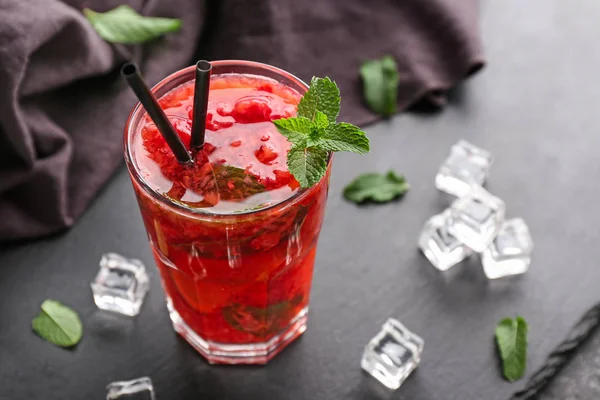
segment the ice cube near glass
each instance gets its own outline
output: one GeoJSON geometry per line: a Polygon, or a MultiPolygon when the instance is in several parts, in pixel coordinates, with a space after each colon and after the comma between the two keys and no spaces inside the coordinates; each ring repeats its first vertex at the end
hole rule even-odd
{"type": "Polygon", "coordinates": [[[531,255],[533,248],[533,242],[528,228],[524,220],[520,218],[506,220],[501,227],[496,237],[488,247],[482,253],[482,261],[484,273],[488,279],[496,279],[525,273],[527,271],[531,261],[531,255]]]}
{"type": "Polygon", "coordinates": [[[466,195],[474,186],[480,186],[484,184],[490,167],[493,161],[493,156],[489,151],[479,148],[464,140],[460,140],[451,147],[450,154],[440,167],[435,179],[435,185],[440,190],[459,197],[466,195]]]}
{"type": "Polygon", "coordinates": [[[113,382],[107,386],[107,400],[155,400],[153,385],[149,377],[142,377],[134,380],[113,382]]]}
{"type": "Polygon", "coordinates": [[[447,210],[442,213],[434,216],[427,220],[420,235],[418,244],[420,249],[435,268],[441,271],[446,271],[472,254],[472,250],[466,246],[448,231],[448,223],[451,211],[447,210]]]}
{"type": "Polygon", "coordinates": [[[504,220],[505,210],[505,205],[502,200],[492,195],[484,189],[479,187],[475,187],[465,196],[454,201],[450,208],[450,215],[448,225],[448,231],[464,244],[473,250],[479,253],[483,252],[490,244],[493,240],[498,232],[504,220]]]}
{"type": "Polygon", "coordinates": [[[139,312],[145,296],[149,288],[149,279],[144,264],[140,261],[136,259],[129,259],[114,253],[108,253],[103,255],[100,264],[100,269],[94,280],[91,284],[94,300],[98,308],[130,316],[136,316],[139,312]]]}
{"type": "Polygon", "coordinates": [[[374,337],[370,340],[365,349],[361,362],[361,367],[386,387],[393,390],[398,389],[405,380],[418,365],[420,361],[424,343],[422,339],[410,331],[396,319],[390,318],[383,325],[381,331],[374,337]]]}

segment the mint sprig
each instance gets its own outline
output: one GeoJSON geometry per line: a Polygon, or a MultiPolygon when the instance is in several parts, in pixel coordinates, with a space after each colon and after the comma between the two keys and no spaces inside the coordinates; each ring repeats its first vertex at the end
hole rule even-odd
{"type": "Polygon", "coordinates": [[[279,132],[291,142],[292,146],[288,154],[288,169],[298,181],[303,189],[309,187],[320,181],[326,172],[329,152],[338,152],[343,151],[361,154],[369,152],[369,140],[361,129],[349,123],[340,123],[336,122],[340,109],[340,95],[338,86],[331,79],[313,77],[310,87],[298,104],[297,116],[273,121],[279,132]]]}
{"type": "Polygon", "coordinates": [[[516,319],[506,318],[500,321],[496,328],[495,334],[497,343],[503,366],[503,373],[506,379],[512,382],[521,378],[525,373],[527,362],[527,341],[528,325],[524,318],[518,316],[516,319]]]}
{"type": "Polygon", "coordinates": [[[180,31],[182,23],[180,19],[152,17],[146,17],[139,14],[132,8],[126,5],[121,5],[104,13],[97,12],[87,8],[83,8],[83,13],[93,27],[103,39],[111,43],[132,44],[143,43],[157,38],[166,33],[180,31]]]}

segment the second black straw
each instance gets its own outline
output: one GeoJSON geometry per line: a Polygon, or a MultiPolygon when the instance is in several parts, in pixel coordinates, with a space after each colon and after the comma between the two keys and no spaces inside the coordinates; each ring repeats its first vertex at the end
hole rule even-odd
{"type": "Polygon", "coordinates": [[[195,87],[193,107],[193,112],[191,138],[191,150],[197,150],[202,149],[205,139],[206,119],[209,95],[210,79],[212,67],[211,63],[205,60],[197,61],[195,75],[195,87]]]}

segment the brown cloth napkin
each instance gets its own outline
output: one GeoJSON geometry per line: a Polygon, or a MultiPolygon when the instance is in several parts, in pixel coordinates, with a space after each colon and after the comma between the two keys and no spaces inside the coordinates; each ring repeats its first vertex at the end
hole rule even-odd
{"type": "Polygon", "coordinates": [[[229,0],[211,3],[209,18],[210,38],[205,48],[209,57],[213,59],[237,58],[258,60],[287,70],[306,80],[314,76],[329,76],[337,82],[342,92],[341,120],[361,125],[380,119],[362,104],[361,85],[357,69],[364,60],[379,58],[385,54],[393,55],[398,63],[400,81],[398,101],[399,108],[403,109],[424,98],[437,106],[444,106],[447,90],[483,66],[483,56],[478,22],[479,0],[254,0],[249,8],[245,0],[229,0]]]}
{"type": "Polygon", "coordinates": [[[80,12],[85,7],[104,12],[121,4],[122,0],[87,0],[64,2],[56,0],[0,0],[0,241],[38,237],[59,231],[73,224],[123,159],[122,139],[125,121],[134,103],[134,96],[119,79],[118,71],[125,59],[132,58],[140,63],[149,82],[154,83],[188,63],[196,49],[202,25],[204,2],[193,0],[127,1],[132,7],[146,15],[178,17],[183,19],[183,32],[137,48],[113,47],[100,38],[80,12]]]}
{"type": "Polygon", "coordinates": [[[422,98],[443,106],[445,91],[482,66],[482,54],[478,28],[478,0],[153,0],[68,0],[0,0],[0,242],[38,237],[63,230],[73,224],[122,160],[122,133],[126,118],[134,103],[134,97],[119,78],[117,69],[129,58],[139,62],[144,75],[151,84],[198,58],[218,59],[233,58],[266,62],[290,71],[305,79],[315,76],[329,76],[337,81],[342,91],[343,105],[341,119],[361,125],[378,118],[361,104],[358,67],[362,61],[391,53],[398,61],[400,77],[399,105],[401,109],[422,98]],[[84,6],[97,11],[105,11],[125,2],[145,15],[183,18],[183,31],[137,48],[110,45],[99,37],[80,13],[84,6]]]}

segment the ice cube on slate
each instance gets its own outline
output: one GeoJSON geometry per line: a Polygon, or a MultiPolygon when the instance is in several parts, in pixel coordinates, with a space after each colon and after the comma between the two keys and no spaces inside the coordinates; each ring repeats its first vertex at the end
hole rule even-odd
{"type": "Polygon", "coordinates": [[[142,377],[134,380],[113,382],[107,386],[107,400],[155,400],[153,385],[149,377],[142,377]]]}
{"type": "Polygon", "coordinates": [[[475,146],[465,140],[461,140],[451,147],[449,156],[440,167],[435,179],[435,184],[438,189],[456,196],[461,197],[468,193],[471,189],[473,185],[480,186],[485,182],[489,169],[493,161],[493,157],[491,153],[475,146]]]}
{"type": "Polygon", "coordinates": [[[450,208],[450,215],[448,225],[449,232],[455,236],[461,242],[476,252],[483,252],[492,241],[498,232],[504,219],[505,211],[505,205],[502,200],[492,195],[482,188],[476,187],[465,196],[454,201],[450,208]]]}
{"type": "Polygon", "coordinates": [[[361,362],[361,367],[385,386],[391,389],[397,389],[419,364],[424,344],[422,339],[410,331],[396,319],[390,318],[383,325],[381,331],[374,337],[369,342],[366,347],[361,362]]]}
{"type": "Polygon", "coordinates": [[[450,233],[447,228],[451,211],[447,210],[442,213],[434,216],[427,220],[419,238],[419,247],[424,254],[433,265],[436,268],[441,271],[445,271],[457,264],[467,257],[472,254],[472,250],[466,246],[450,233]]]}
{"type": "Polygon", "coordinates": [[[128,259],[112,252],[103,255],[100,264],[100,269],[91,285],[95,303],[101,309],[115,312],[130,316],[134,316],[139,313],[144,297],[149,289],[149,278],[142,262],[135,259],[128,259]]]}
{"type": "Polygon", "coordinates": [[[492,242],[484,251],[482,255],[482,262],[485,275],[490,279],[495,279],[515,275],[522,274],[526,272],[530,264],[533,247],[533,242],[526,224],[523,219],[515,218],[516,219],[506,220],[501,227],[496,237],[492,242]]]}

